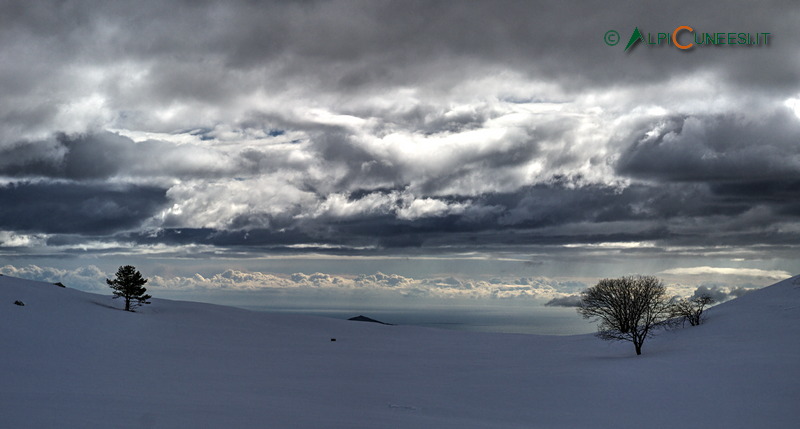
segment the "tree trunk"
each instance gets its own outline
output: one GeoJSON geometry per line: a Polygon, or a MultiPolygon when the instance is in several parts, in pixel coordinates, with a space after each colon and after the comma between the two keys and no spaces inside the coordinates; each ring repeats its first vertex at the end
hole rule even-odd
{"type": "Polygon", "coordinates": [[[130,297],[125,296],[125,311],[130,311],[130,297]]]}
{"type": "Polygon", "coordinates": [[[637,355],[641,355],[641,352],[642,344],[637,343],[633,343],[635,344],[636,353],[637,355]]]}

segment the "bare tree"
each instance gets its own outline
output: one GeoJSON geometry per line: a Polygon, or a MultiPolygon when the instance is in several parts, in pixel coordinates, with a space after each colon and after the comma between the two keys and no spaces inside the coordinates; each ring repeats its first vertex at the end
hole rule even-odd
{"type": "Polygon", "coordinates": [[[142,304],[149,304],[150,295],[146,294],[146,288],[142,287],[149,281],[143,278],[140,272],[136,270],[133,266],[128,265],[126,266],[120,266],[117,272],[114,280],[106,279],[107,283],[113,290],[114,299],[121,297],[125,299],[125,311],[132,311],[136,307],[142,304]]]}
{"type": "Polygon", "coordinates": [[[598,337],[607,340],[618,340],[629,341],[634,344],[637,355],[641,355],[642,346],[646,338],[652,335],[654,329],[668,321],[672,314],[672,308],[666,295],[666,288],[660,280],[653,276],[629,276],[616,279],[603,279],[596,285],[581,293],[581,304],[576,311],[585,318],[599,320],[598,337]]]}
{"type": "Polygon", "coordinates": [[[673,303],[672,310],[673,317],[678,317],[689,322],[691,326],[696,326],[702,323],[702,315],[706,307],[714,303],[714,299],[709,294],[704,294],[688,299],[683,299],[673,303]]]}

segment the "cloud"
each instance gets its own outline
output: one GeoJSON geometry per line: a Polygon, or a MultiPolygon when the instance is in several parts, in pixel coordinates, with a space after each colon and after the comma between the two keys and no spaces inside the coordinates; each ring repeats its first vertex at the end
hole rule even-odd
{"type": "Polygon", "coordinates": [[[3,209],[0,213],[0,230],[39,233],[106,234],[138,228],[166,203],[164,190],[156,187],[129,185],[118,185],[106,183],[97,184],[91,183],[81,184],[71,183],[19,182],[12,185],[0,186],[0,201],[3,201],[3,209]]]}
{"type": "Polygon", "coordinates": [[[250,291],[266,288],[290,287],[292,282],[285,278],[258,272],[245,272],[237,270],[224,270],[226,271],[209,276],[198,274],[190,276],[166,276],[155,275],[150,279],[149,284],[154,291],[160,289],[170,291],[224,290],[250,291]]]}
{"type": "Polygon", "coordinates": [[[545,304],[545,306],[550,306],[573,307],[579,307],[582,301],[580,295],[567,295],[569,296],[557,297],[552,299],[545,304]]]}
{"type": "Polygon", "coordinates": [[[635,132],[636,140],[622,152],[616,166],[619,173],[640,178],[682,182],[718,182],[751,183],[778,179],[799,181],[800,161],[797,157],[797,141],[800,136],[800,122],[788,109],[780,108],[772,112],[746,115],[742,113],[713,115],[698,115],[660,118],[635,132]]]}
{"type": "MultiPolygon", "coordinates": [[[[208,257],[214,249],[242,256],[267,253],[388,254],[488,253],[652,256],[747,252],[779,252],[792,262],[800,239],[799,148],[800,124],[791,100],[800,98],[796,45],[778,42],[767,47],[679,50],[642,46],[627,54],[600,41],[607,30],[665,32],[686,23],[682,6],[671,2],[652,7],[612,4],[602,10],[587,4],[402,2],[194,2],[182,5],[147,0],[135,3],[40,2],[22,7],[0,4],[0,55],[0,202],[0,241],[23,249],[94,243],[96,249],[116,243],[205,248],[191,256],[208,257]],[[607,248],[598,243],[649,243],[607,248]]],[[[754,2],[738,1],[727,6],[736,16],[720,16],[717,5],[694,5],[691,24],[700,31],[741,31],[737,19],[754,31],[771,31],[778,40],[792,40],[797,33],[795,4],[767,8],[754,2]]],[[[477,282],[438,287],[438,290],[492,290],[477,282]]],[[[494,290],[498,295],[537,294],[517,284],[494,290]]]]}
{"type": "MultiPolygon", "coordinates": [[[[690,298],[696,298],[702,296],[710,296],[713,300],[715,304],[724,302],[731,299],[737,298],[743,295],[759,288],[759,287],[732,286],[704,285],[700,285],[695,289],[690,298]]],[[[571,307],[579,307],[581,304],[581,296],[577,294],[557,296],[553,298],[544,304],[546,306],[571,307]]]]}
{"type": "Polygon", "coordinates": [[[53,283],[60,282],[68,287],[87,291],[98,292],[108,289],[105,281],[108,277],[101,269],[93,265],[79,268],[73,270],[48,267],[42,267],[35,265],[31,265],[20,267],[9,265],[0,267],[0,274],[21,278],[53,283]]]}
{"type": "Polygon", "coordinates": [[[415,279],[393,274],[386,274],[379,272],[372,275],[361,274],[355,279],[356,283],[377,284],[387,287],[398,287],[407,286],[413,283],[415,279]]]}
{"type": "MultiPolygon", "coordinates": [[[[334,295],[355,293],[364,294],[383,294],[388,297],[401,298],[415,297],[457,299],[503,299],[546,300],[562,294],[556,289],[559,281],[538,278],[536,284],[519,284],[513,279],[494,282],[464,278],[448,277],[414,278],[393,274],[376,273],[350,276],[321,273],[302,273],[284,274],[228,269],[221,272],[209,275],[167,276],[158,274],[149,276],[148,288],[156,297],[159,291],[169,293],[174,292],[191,293],[214,292],[266,292],[301,295],[316,291],[334,295]]],[[[4,274],[54,282],[69,280],[79,287],[91,286],[90,290],[97,290],[95,284],[104,285],[104,275],[96,266],[72,271],[31,266],[21,269],[8,265],[0,270],[4,274]]]]}
{"type": "Polygon", "coordinates": [[[173,204],[164,210],[154,221],[156,227],[179,228],[212,228],[217,230],[264,228],[272,228],[279,229],[289,225],[309,207],[313,207],[318,200],[314,193],[300,189],[292,184],[292,178],[275,174],[240,180],[234,179],[191,181],[183,182],[170,188],[166,194],[173,204]]]}
{"type": "Polygon", "coordinates": [[[710,296],[713,300],[714,303],[721,303],[731,299],[738,298],[758,288],[746,288],[742,286],[732,287],[710,286],[700,285],[694,292],[690,298],[695,298],[703,296],[710,296]]]}
{"type": "MultiPolygon", "coordinates": [[[[621,50],[595,43],[610,26],[639,25],[648,31],[668,31],[685,22],[679,8],[666,5],[655,15],[650,8],[625,8],[626,23],[619,20],[619,9],[593,10],[584,4],[546,6],[504,1],[502,8],[484,4],[456,5],[439,2],[413,2],[406,4],[360,2],[302,3],[270,2],[255,4],[237,1],[222,6],[200,3],[178,9],[150,0],[133,5],[92,5],[80,3],[68,8],[45,2],[29,11],[8,10],[4,37],[6,49],[17,60],[3,67],[9,86],[9,105],[25,100],[25,129],[58,129],[70,133],[110,122],[117,128],[169,131],[209,126],[209,121],[233,122],[254,112],[289,117],[285,111],[312,104],[337,105],[353,116],[370,117],[366,112],[382,108],[380,117],[394,111],[392,123],[403,124],[402,118],[423,125],[410,128],[432,131],[469,129],[487,120],[480,108],[449,108],[445,102],[417,108],[385,101],[401,91],[440,100],[462,84],[472,93],[486,85],[484,79],[505,72],[525,78],[518,90],[497,94],[512,101],[549,99],[542,89],[549,85],[568,95],[624,84],[642,97],[641,87],[674,87],[675,77],[714,75],[718,92],[733,89],[751,92],[756,88],[795,88],[795,46],[778,43],[768,49],[708,49],[690,56],[673,49],[640,50],[620,61],[621,50]],[[568,22],[578,22],[582,25],[563,32],[568,22]],[[703,62],[691,61],[702,54],[703,62]]],[[[792,14],[765,10],[746,1],[730,6],[747,18],[748,25],[786,35],[794,34],[792,14]]],[[[693,8],[693,25],[713,31],[729,31],[731,23],[710,6],[693,8]]],[[[489,91],[494,91],[508,79],[493,79],[489,91]]],[[[492,100],[480,93],[477,100],[492,100]]]]}
{"type": "Polygon", "coordinates": [[[0,231],[0,248],[4,247],[11,248],[17,247],[24,248],[28,247],[41,246],[46,244],[47,235],[37,234],[20,234],[10,231],[0,231]]]}
{"type": "Polygon", "coordinates": [[[18,178],[34,178],[41,177],[82,181],[96,179],[124,178],[147,182],[160,178],[174,179],[197,178],[211,178],[242,173],[247,174],[248,160],[247,156],[252,154],[246,150],[241,153],[232,154],[227,151],[209,148],[195,143],[177,144],[173,142],[150,139],[136,142],[129,137],[115,133],[105,131],[70,135],[60,133],[51,138],[37,141],[21,141],[4,148],[0,146],[0,174],[18,178]]]}
{"type": "Polygon", "coordinates": [[[451,214],[462,214],[469,205],[469,202],[463,204],[459,203],[450,204],[436,199],[426,198],[424,199],[416,199],[406,206],[397,210],[397,218],[404,220],[413,220],[424,217],[439,217],[451,214]]]}
{"type": "MultiPolygon", "coordinates": [[[[574,307],[580,304],[580,296],[577,292],[586,288],[587,284],[580,280],[568,280],[543,277],[525,277],[521,278],[501,277],[486,280],[464,276],[447,276],[415,277],[383,273],[348,275],[319,272],[286,274],[228,268],[212,274],[191,273],[181,274],[166,274],[159,269],[143,268],[142,272],[148,280],[147,290],[156,297],[187,299],[218,299],[239,305],[252,305],[254,296],[280,298],[280,302],[301,305],[311,304],[318,299],[329,299],[338,302],[353,302],[354,297],[372,297],[384,303],[401,303],[411,299],[436,300],[461,300],[478,301],[487,304],[498,301],[528,303],[547,306],[574,307]]],[[[0,274],[54,283],[61,282],[68,287],[102,294],[108,291],[105,279],[114,274],[92,265],[70,269],[31,265],[24,266],[7,265],[0,268],[0,274]]],[[[694,297],[704,294],[710,295],[718,303],[741,296],[760,287],[749,284],[725,285],[705,283],[691,288],[669,285],[675,292],[694,297]]]]}
{"type": "Polygon", "coordinates": [[[766,270],[751,268],[730,268],[720,267],[701,266],[697,267],[675,268],[662,271],[658,274],[677,275],[723,275],[753,277],[761,277],[779,280],[792,277],[790,273],[780,270],[766,270]]]}

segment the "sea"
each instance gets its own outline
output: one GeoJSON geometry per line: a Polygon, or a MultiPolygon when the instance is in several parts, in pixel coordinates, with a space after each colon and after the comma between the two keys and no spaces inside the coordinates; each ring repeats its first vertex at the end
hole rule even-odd
{"type": "Polygon", "coordinates": [[[278,307],[259,305],[239,305],[239,307],[257,311],[296,314],[324,317],[343,320],[362,315],[388,324],[416,326],[463,331],[550,335],[573,335],[596,332],[596,324],[579,316],[573,308],[537,306],[492,306],[460,307],[443,306],[415,308],[357,307],[338,308],[278,307]]]}

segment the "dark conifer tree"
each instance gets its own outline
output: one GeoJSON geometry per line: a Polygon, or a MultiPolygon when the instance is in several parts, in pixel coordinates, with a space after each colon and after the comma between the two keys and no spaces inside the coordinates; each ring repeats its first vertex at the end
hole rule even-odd
{"type": "Polygon", "coordinates": [[[121,297],[125,299],[125,311],[133,311],[134,308],[143,304],[149,304],[148,300],[152,297],[146,293],[146,288],[143,287],[148,280],[143,278],[140,272],[136,270],[133,266],[128,265],[126,266],[120,266],[117,272],[114,280],[106,279],[107,283],[113,290],[114,299],[121,297]]]}

